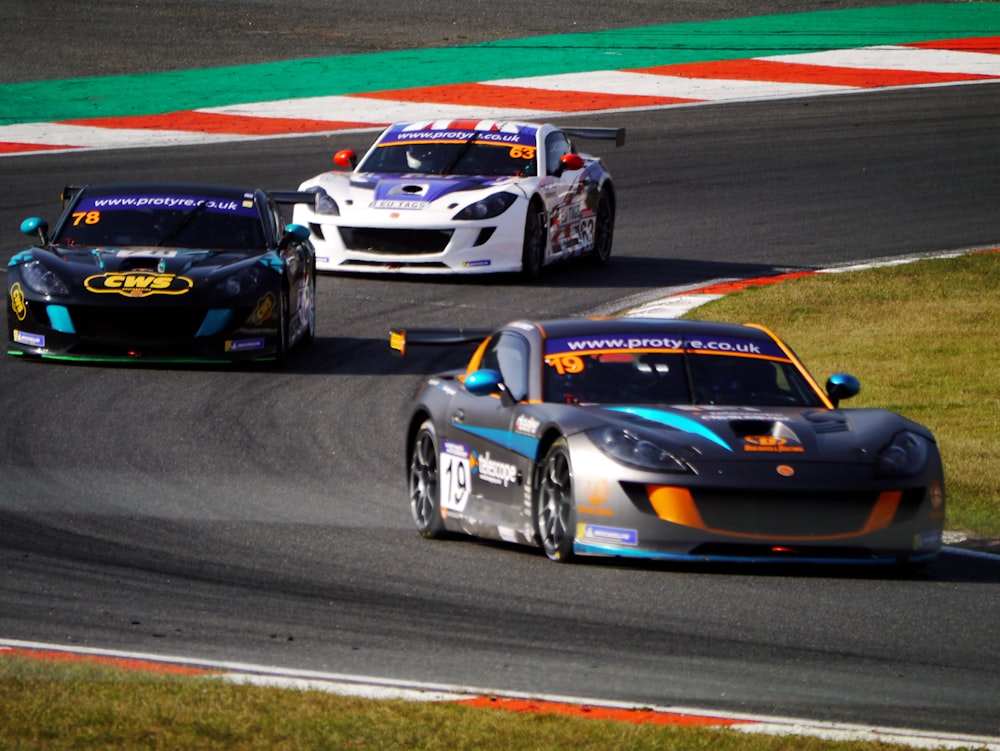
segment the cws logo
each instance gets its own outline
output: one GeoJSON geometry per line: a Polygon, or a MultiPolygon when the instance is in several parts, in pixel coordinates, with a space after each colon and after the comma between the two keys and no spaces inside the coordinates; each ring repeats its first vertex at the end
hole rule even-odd
{"type": "Polygon", "coordinates": [[[24,321],[27,313],[27,309],[24,292],[19,282],[15,282],[10,288],[9,293],[11,304],[11,310],[19,321],[24,321]]]}
{"type": "Polygon", "coordinates": [[[111,272],[92,276],[84,280],[84,287],[90,292],[98,294],[112,293],[134,298],[146,297],[157,294],[178,295],[187,293],[193,286],[194,282],[190,278],[171,274],[158,274],[131,272],[111,272]]]}
{"type": "Polygon", "coordinates": [[[253,313],[250,318],[251,323],[258,326],[271,319],[277,307],[277,301],[275,295],[269,291],[263,297],[259,299],[253,313]]]}

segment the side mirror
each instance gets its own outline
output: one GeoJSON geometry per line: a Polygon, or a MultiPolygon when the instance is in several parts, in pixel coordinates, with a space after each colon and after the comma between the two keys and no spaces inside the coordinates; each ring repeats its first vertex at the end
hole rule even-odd
{"type": "Polygon", "coordinates": [[[582,157],[575,153],[568,153],[560,157],[559,164],[557,171],[557,176],[562,174],[566,171],[574,171],[582,169],[585,165],[585,162],[582,157]]]}
{"type": "Polygon", "coordinates": [[[40,241],[41,245],[46,245],[48,241],[47,231],[49,226],[45,220],[38,217],[31,217],[23,221],[20,226],[20,231],[24,234],[31,236],[37,235],[40,241]]]}
{"type": "Polygon", "coordinates": [[[499,392],[503,403],[508,406],[514,404],[514,400],[507,387],[500,372],[493,369],[481,369],[468,375],[465,380],[466,390],[477,396],[487,396],[499,392]]]}
{"type": "Polygon", "coordinates": [[[293,242],[305,242],[310,236],[310,230],[302,224],[290,224],[285,227],[284,233],[279,243],[279,249],[284,250],[293,242]]]}
{"type": "Polygon", "coordinates": [[[860,392],[861,388],[859,380],[852,375],[845,373],[838,373],[831,376],[826,383],[826,393],[836,408],[841,400],[850,398],[855,396],[860,392]]]}
{"type": "Polygon", "coordinates": [[[353,170],[357,163],[357,155],[352,149],[344,149],[339,151],[334,155],[333,160],[334,164],[340,167],[353,170]]]}

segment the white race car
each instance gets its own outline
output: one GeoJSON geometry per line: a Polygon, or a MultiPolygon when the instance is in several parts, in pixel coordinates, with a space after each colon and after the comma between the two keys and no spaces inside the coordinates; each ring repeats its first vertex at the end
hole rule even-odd
{"type": "Polygon", "coordinates": [[[601,265],[608,260],[612,247],[616,202],[611,177],[599,158],[577,152],[571,138],[614,139],[619,146],[624,143],[624,128],[560,128],[550,124],[482,120],[398,122],[383,131],[359,163],[353,150],[338,151],[333,162],[348,171],[326,172],[304,182],[299,189],[316,193],[315,204],[295,206],[293,220],[310,228],[319,270],[342,272],[432,274],[520,272],[527,278],[536,278],[544,265],[584,255],[601,265]]]}

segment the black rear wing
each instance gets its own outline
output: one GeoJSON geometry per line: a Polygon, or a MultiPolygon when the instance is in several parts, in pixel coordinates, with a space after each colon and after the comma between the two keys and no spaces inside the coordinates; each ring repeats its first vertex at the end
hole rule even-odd
{"type": "Polygon", "coordinates": [[[405,355],[407,346],[452,346],[466,344],[478,343],[493,333],[494,329],[478,328],[418,328],[414,329],[390,329],[390,347],[401,356],[405,355]]]}
{"type": "Polygon", "coordinates": [[[572,137],[588,139],[592,139],[615,140],[616,147],[622,147],[625,143],[625,128],[575,127],[562,127],[561,130],[566,134],[572,137]]]}
{"type": "Polygon", "coordinates": [[[316,199],[316,193],[305,191],[298,191],[277,190],[268,192],[276,204],[314,204],[316,199]]]}

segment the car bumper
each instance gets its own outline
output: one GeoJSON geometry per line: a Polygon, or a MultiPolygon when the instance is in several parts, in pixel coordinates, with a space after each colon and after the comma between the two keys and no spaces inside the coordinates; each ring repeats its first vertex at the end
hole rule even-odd
{"type": "Polygon", "coordinates": [[[510,210],[500,217],[480,222],[446,223],[440,224],[411,222],[402,225],[369,217],[347,219],[324,216],[302,209],[296,215],[295,220],[309,227],[316,254],[316,269],[329,272],[381,274],[480,274],[517,272],[521,270],[524,233],[523,211],[519,221],[510,210]]]}

